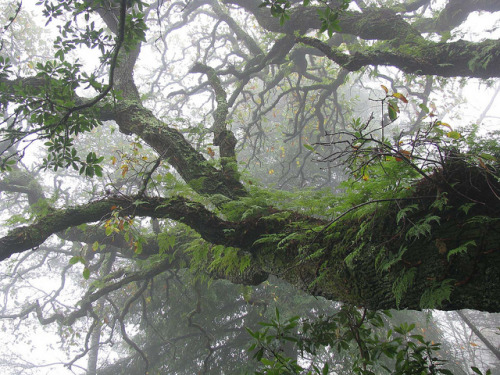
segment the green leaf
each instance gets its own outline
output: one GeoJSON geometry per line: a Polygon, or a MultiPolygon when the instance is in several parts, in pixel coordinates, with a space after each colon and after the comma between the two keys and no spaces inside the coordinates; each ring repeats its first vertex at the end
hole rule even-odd
{"type": "Polygon", "coordinates": [[[430,113],[430,109],[425,105],[423,103],[418,105],[425,113],[430,113]]]}
{"type": "Polygon", "coordinates": [[[459,140],[457,139],[461,138],[461,134],[459,132],[455,131],[451,131],[451,132],[446,133],[447,137],[451,138],[455,140],[459,140]]]}
{"type": "Polygon", "coordinates": [[[106,236],[110,236],[113,232],[113,228],[110,224],[110,226],[108,226],[105,228],[105,232],[106,236]]]}
{"type": "Polygon", "coordinates": [[[102,177],[102,167],[98,165],[94,165],[94,171],[96,176],[101,177],[102,177]]]}
{"type": "Polygon", "coordinates": [[[328,363],[325,363],[322,371],[322,375],[327,375],[328,373],[329,367],[328,363]]]}
{"type": "Polygon", "coordinates": [[[88,280],[90,276],[90,272],[89,268],[85,267],[83,271],[83,278],[86,280],[88,280]]]}
{"type": "Polygon", "coordinates": [[[458,254],[465,253],[467,252],[469,246],[476,246],[476,242],[473,240],[467,242],[466,243],[461,245],[456,248],[453,249],[448,252],[447,259],[449,261],[451,256],[458,254]]]}
{"type": "Polygon", "coordinates": [[[398,112],[396,108],[393,104],[389,103],[388,108],[388,114],[391,121],[392,121],[396,120],[398,116],[397,113],[398,112]]]}
{"type": "Polygon", "coordinates": [[[69,264],[72,265],[73,265],[79,262],[84,263],[84,261],[82,257],[80,256],[74,256],[69,260],[69,264]]]}
{"type": "Polygon", "coordinates": [[[308,150],[314,152],[315,152],[315,151],[314,147],[309,144],[304,144],[304,147],[308,150]]]}

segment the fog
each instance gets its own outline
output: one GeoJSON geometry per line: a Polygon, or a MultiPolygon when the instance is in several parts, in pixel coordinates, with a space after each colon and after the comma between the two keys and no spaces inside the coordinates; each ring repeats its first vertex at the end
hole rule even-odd
{"type": "Polygon", "coordinates": [[[378,374],[500,374],[499,302],[500,180],[500,5],[493,1],[371,0],[314,1],[206,0],[171,1],[105,0],[0,2],[0,111],[0,324],[2,332],[1,374],[378,374]]]}

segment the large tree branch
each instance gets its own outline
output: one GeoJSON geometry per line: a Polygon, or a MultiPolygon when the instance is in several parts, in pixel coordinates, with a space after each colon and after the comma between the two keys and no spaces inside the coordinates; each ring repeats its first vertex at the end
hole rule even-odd
{"type": "Polygon", "coordinates": [[[365,66],[375,66],[379,65],[394,66],[406,73],[425,75],[436,75],[446,77],[454,77],[459,76],[483,78],[500,77],[500,40],[488,40],[477,43],[462,41],[448,43],[420,42],[401,45],[394,49],[374,48],[368,48],[363,51],[357,51],[351,54],[347,54],[340,50],[329,46],[318,39],[306,37],[299,37],[297,41],[317,48],[324,53],[330,59],[349,71],[356,71],[365,66]]]}
{"type": "Polygon", "coordinates": [[[0,260],[4,260],[13,254],[34,248],[43,243],[50,235],[79,225],[108,219],[115,208],[119,210],[121,215],[132,215],[156,218],[168,218],[179,221],[192,227],[206,240],[213,243],[224,244],[228,241],[225,231],[235,229],[234,225],[219,218],[199,204],[180,197],[166,198],[150,198],[140,197],[137,201],[132,197],[109,197],[102,200],[92,202],[82,206],[61,210],[57,210],[45,216],[33,224],[16,228],[12,230],[0,240],[0,260]]]}
{"type": "MultiPolygon", "coordinates": [[[[222,270],[213,270],[213,276],[227,278],[244,283],[257,282],[271,273],[312,294],[335,300],[346,301],[373,309],[383,309],[395,307],[417,309],[424,307],[429,298],[438,298],[444,310],[467,308],[500,312],[500,303],[497,297],[500,292],[500,276],[497,271],[500,260],[500,221],[493,219],[485,222],[477,219],[485,216],[494,217],[500,210],[500,202],[495,196],[487,179],[476,169],[459,168],[464,183],[454,184],[454,190],[447,191],[449,202],[457,202],[457,207],[451,207],[445,212],[435,210],[427,200],[421,200],[418,195],[392,205],[380,206],[364,219],[368,228],[363,235],[352,229],[360,225],[359,219],[346,216],[325,228],[325,221],[288,211],[279,211],[269,207],[266,212],[240,221],[229,222],[220,218],[200,204],[181,198],[144,198],[134,203],[134,198],[112,197],[75,208],[55,211],[31,225],[15,228],[0,240],[0,259],[41,244],[50,234],[87,222],[98,221],[110,217],[114,205],[124,215],[170,218],[189,225],[210,243],[240,248],[251,255],[251,266],[242,273],[238,270],[227,274],[222,270]],[[432,227],[430,234],[419,236],[410,241],[405,234],[408,229],[396,223],[395,217],[405,204],[419,203],[419,209],[405,219],[411,226],[420,222],[425,215],[440,215],[440,224],[432,227]],[[464,189],[471,199],[486,201],[488,205],[476,205],[466,216],[459,208],[465,195],[454,191],[464,189]],[[409,274],[414,282],[396,297],[395,289],[409,274]],[[466,249],[457,254],[450,251],[465,246],[466,249]],[[428,297],[432,290],[441,297],[428,297]],[[474,190],[469,190],[469,184],[473,184],[474,190]]],[[[427,195],[437,194],[435,185],[420,181],[418,191],[426,191],[427,195]]],[[[443,174],[435,177],[452,181],[455,177],[443,174]]],[[[217,254],[208,255],[206,269],[217,254]]],[[[190,261],[183,254],[182,258],[188,266],[190,261]]]]}

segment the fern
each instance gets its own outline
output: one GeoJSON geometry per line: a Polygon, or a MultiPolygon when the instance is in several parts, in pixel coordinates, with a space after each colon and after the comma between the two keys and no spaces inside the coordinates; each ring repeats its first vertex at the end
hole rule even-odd
{"type": "Polygon", "coordinates": [[[449,251],[447,256],[447,260],[449,261],[451,256],[462,253],[466,253],[469,245],[474,246],[476,246],[476,242],[473,240],[472,240],[465,243],[456,248],[449,251]]]}
{"type": "Polygon", "coordinates": [[[391,254],[386,256],[387,252],[384,247],[378,255],[376,261],[376,266],[377,271],[382,272],[388,271],[392,266],[401,261],[402,257],[407,250],[407,247],[401,246],[397,254],[391,254]]]}
{"type": "Polygon", "coordinates": [[[413,204],[399,210],[399,211],[396,217],[396,219],[397,225],[403,219],[407,217],[407,213],[408,214],[418,209],[418,205],[417,204],[413,204]]]}
{"type": "Polygon", "coordinates": [[[429,215],[424,218],[414,225],[407,231],[405,239],[409,240],[413,238],[419,239],[421,235],[422,236],[430,236],[432,228],[432,222],[440,223],[440,217],[435,215],[429,215]]]}
{"type": "Polygon", "coordinates": [[[415,267],[408,270],[403,269],[397,279],[394,281],[392,289],[394,296],[396,300],[396,306],[398,309],[402,298],[406,293],[407,291],[413,284],[417,270],[415,267]]]}
{"type": "Polygon", "coordinates": [[[443,301],[449,300],[451,293],[453,289],[453,280],[447,279],[442,281],[439,285],[435,285],[426,290],[421,297],[420,302],[420,307],[423,309],[432,309],[439,308],[443,301]]]}
{"type": "Polygon", "coordinates": [[[363,241],[361,244],[354,249],[355,250],[345,257],[344,261],[346,265],[349,269],[352,269],[353,267],[353,262],[356,257],[361,251],[365,245],[365,244],[363,241]]]}

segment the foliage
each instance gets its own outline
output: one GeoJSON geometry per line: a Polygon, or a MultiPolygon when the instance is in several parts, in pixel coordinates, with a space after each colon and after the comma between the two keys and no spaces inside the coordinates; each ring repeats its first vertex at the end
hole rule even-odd
{"type": "MultiPolygon", "coordinates": [[[[340,354],[347,352],[353,357],[351,370],[353,374],[392,374],[396,375],[421,374],[443,374],[452,375],[451,371],[445,368],[447,362],[439,358],[440,344],[426,340],[423,335],[415,333],[415,324],[403,323],[397,326],[388,327],[385,318],[392,316],[388,311],[378,312],[362,311],[345,304],[338,313],[312,321],[295,316],[287,319],[280,319],[280,313],[276,307],[275,318],[268,322],[259,323],[263,327],[258,331],[247,330],[254,340],[249,350],[254,352],[253,357],[261,363],[261,369],[255,374],[322,374],[337,373],[334,365],[327,362],[321,363],[321,359],[316,356],[322,347],[340,354]],[[308,360],[288,357],[283,350],[285,343],[293,343],[304,359],[307,354],[312,354],[312,363],[306,364],[308,360]]],[[[480,373],[477,368],[473,368],[473,372],[480,373]]]]}
{"type": "MultiPolygon", "coordinates": [[[[319,18],[321,22],[321,26],[319,30],[320,33],[327,31],[329,37],[332,37],[333,33],[340,30],[338,19],[339,13],[346,10],[349,6],[351,0],[342,0],[337,4],[322,0],[317,0],[318,5],[324,5],[324,9],[318,8],[317,10],[319,18]]],[[[282,27],[290,17],[289,9],[291,8],[291,2],[288,0],[264,0],[259,7],[269,7],[272,16],[279,18],[282,27]]],[[[311,0],[303,0],[303,6],[306,7],[311,6],[311,0]]]]}

